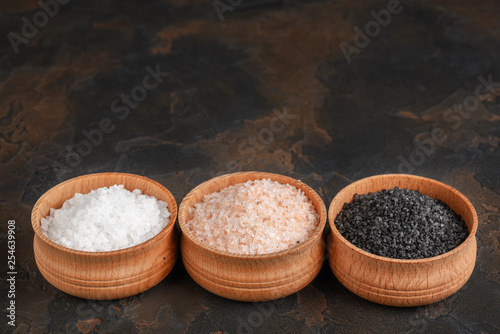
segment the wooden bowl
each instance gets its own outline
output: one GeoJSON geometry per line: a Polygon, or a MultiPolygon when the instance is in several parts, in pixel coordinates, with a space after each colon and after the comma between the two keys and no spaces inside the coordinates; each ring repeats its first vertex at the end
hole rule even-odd
{"type": "Polygon", "coordinates": [[[292,294],[303,288],[315,278],[322,266],[326,244],[323,236],[323,232],[326,221],[326,209],[322,200],[315,191],[305,184],[292,178],[276,174],[260,172],[242,172],[229,174],[214,178],[201,184],[188,193],[181,203],[179,210],[179,224],[182,232],[181,243],[181,251],[183,263],[190,276],[200,285],[213,293],[226,298],[242,301],[264,301],[276,299],[292,294]],[[268,179],[300,188],[312,202],[319,216],[319,223],[313,234],[304,242],[288,249],[273,253],[259,255],[245,254],[236,254],[218,250],[197,240],[186,225],[189,211],[194,204],[200,201],[204,195],[216,192],[231,185],[259,179],[268,179]]]}
{"type": "Polygon", "coordinates": [[[177,244],[177,238],[174,233],[174,228],[177,212],[177,204],[171,193],[160,184],[148,178],[132,174],[118,173],[100,173],[81,176],[65,181],[48,190],[36,203],[32,212],[32,225],[35,233],[33,245],[36,263],[40,271],[47,281],[60,290],[74,296],[90,299],[114,299],[128,297],[144,291],[159,283],[171,270],[176,260],[177,244]],[[70,249],[60,245],[47,238],[40,230],[41,218],[48,216],[51,208],[60,208],[65,201],[78,193],[86,194],[95,189],[121,183],[128,190],[140,189],[143,193],[157,198],[168,203],[168,209],[171,214],[168,224],[161,232],[152,238],[138,245],[126,249],[104,252],[92,252],[70,249]]]}
{"type": "Polygon", "coordinates": [[[343,285],[358,296],[377,303],[394,306],[402,306],[406,307],[424,305],[436,302],[450,296],[461,288],[471,275],[475,265],[477,245],[475,235],[478,224],[477,214],[473,206],[467,198],[455,189],[443,183],[430,179],[413,175],[397,174],[388,174],[369,177],[350,184],[338,193],[332,201],[329,208],[329,221],[332,232],[328,247],[329,255],[329,263],[334,274],[343,285]],[[369,253],[355,246],[346,240],[338,231],[334,221],[345,203],[351,202],[355,193],[360,195],[396,187],[416,190],[432,198],[437,198],[443,201],[462,217],[468,228],[470,233],[466,240],[456,248],[444,254],[435,257],[413,260],[387,258],[369,253]]]}

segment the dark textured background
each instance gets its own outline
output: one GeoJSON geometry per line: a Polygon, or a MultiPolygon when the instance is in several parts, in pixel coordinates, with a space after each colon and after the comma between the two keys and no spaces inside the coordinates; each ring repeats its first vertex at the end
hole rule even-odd
{"type": "Polygon", "coordinates": [[[6,34],[21,31],[23,17],[31,19],[40,8],[36,1],[4,1],[0,3],[0,57],[1,273],[0,291],[2,303],[1,331],[7,331],[4,300],[8,290],[5,278],[7,219],[17,220],[17,333],[96,332],[153,332],[224,333],[246,332],[261,333],[374,333],[498,333],[500,329],[500,149],[500,83],[489,91],[483,87],[476,110],[461,114],[447,110],[474,95],[479,75],[500,82],[500,1],[402,1],[404,9],[348,63],[338,46],[343,42],[353,44],[354,26],[362,27],[373,19],[369,11],[387,8],[386,1],[244,1],[220,20],[211,1],[138,1],[69,2],[15,54],[6,34]],[[170,275],[153,289],[127,299],[95,302],[72,297],[53,288],[40,274],[33,259],[30,215],[33,204],[46,190],[64,180],[87,173],[114,171],[135,173],[157,180],[171,190],[179,204],[186,192],[215,175],[242,170],[270,171],[298,178],[315,188],[328,205],[337,192],[352,181],[375,174],[404,171],[440,180],[460,190],[473,202],[479,217],[477,265],[471,278],[459,292],[441,302],[417,308],[396,308],[377,305],[355,296],[337,281],[327,264],[311,284],[292,296],[273,302],[252,304],[225,300],[204,290],[190,278],[179,261],[170,275]],[[122,120],[109,109],[115,99],[141,83],[148,65],[171,74],[122,120]],[[107,116],[115,127],[91,153],[68,166],[66,147],[74,147],[85,138],[81,131],[94,129],[107,116]],[[268,135],[275,108],[280,112],[285,108],[294,118],[281,130],[268,135]],[[432,129],[441,129],[447,140],[429,147],[428,155],[418,154],[417,140],[429,142],[432,129]],[[401,159],[412,160],[413,166],[400,167],[401,159]],[[260,134],[269,143],[251,143],[260,134]]]}

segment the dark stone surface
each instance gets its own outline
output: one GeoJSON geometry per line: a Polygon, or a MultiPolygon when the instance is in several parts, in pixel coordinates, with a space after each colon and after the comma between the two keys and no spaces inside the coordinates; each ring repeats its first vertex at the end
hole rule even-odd
{"type": "Polygon", "coordinates": [[[2,332],[11,332],[6,316],[7,220],[15,220],[17,237],[16,333],[100,332],[277,333],[283,332],[366,333],[376,332],[491,333],[500,332],[500,150],[500,25],[499,1],[402,1],[402,10],[348,62],[340,49],[342,41],[354,47],[355,25],[363,29],[373,18],[369,11],[387,9],[387,1],[271,1],[243,0],[234,10],[225,12],[221,22],[210,0],[151,1],[145,4],[129,1],[69,2],[15,53],[7,37],[9,31],[21,35],[23,16],[32,22],[40,8],[37,1],[2,1],[0,7],[0,116],[1,213],[0,236],[2,332]],[[370,303],[349,292],[337,281],[327,264],[309,286],[289,297],[272,302],[253,304],[226,300],[203,290],[188,276],[180,261],[166,279],[150,290],[127,299],[97,302],[78,299],[54,289],[40,274],[33,258],[30,212],[38,196],[61,181],[83,174],[105,171],[131,172],[155,179],[170,189],[179,203],[190,189],[215,175],[241,170],[258,170],[280,173],[300,179],[317,190],[328,205],[338,191],[354,180],[381,173],[402,171],[437,179],[459,189],[473,202],[479,217],[477,265],[470,279],[460,291],[439,303],[415,308],[393,308],[370,303]],[[113,101],[142,84],[147,66],[171,73],[124,117],[125,111],[112,112],[113,101]],[[67,145],[74,150],[86,139],[82,131],[96,129],[105,117],[115,129],[77,160],[68,160],[67,145]],[[283,125],[273,119],[286,108],[290,116],[283,125]],[[490,90],[480,86],[479,75],[494,82],[490,90]]]}

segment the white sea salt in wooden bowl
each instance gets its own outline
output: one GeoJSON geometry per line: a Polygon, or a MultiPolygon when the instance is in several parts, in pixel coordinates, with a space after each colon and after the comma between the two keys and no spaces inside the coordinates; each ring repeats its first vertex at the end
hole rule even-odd
{"type": "Polygon", "coordinates": [[[262,301],[280,298],[294,293],[310,283],[318,273],[323,263],[325,244],[323,232],[326,221],[326,209],[322,200],[316,192],[305,184],[292,178],[276,174],[260,172],[242,172],[217,177],[203,183],[191,191],[183,200],[179,209],[179,224],[182,232],[181,252],[184,265],[191,276],[198,284],[217,295],[236,300],[247,301],[262,301]],[[234,199],[232,203],[227,198],[234,199]],[[269,210],[274,212],[269,216],[269,210]]]}
{"type": "MultiPolygon", "coordinates": [[[[128,297],[144,291],[154,286],[166,277],[175,263],[177,251],[177,240],[174,227],[177,214],[177,207],[174,197],[165,187],[150,179],[137,175],[121,173],[100,173],[76,177],[53,187],[40,197],[32,210],[32,224],[35,234],[33,247],[37,266],[47,281],[57,288],[69,294],[79,297],[91,299],[114,299],[128,297]],[[70,237],[61,240],[61,231],[56,230],[54,235],[47,231],[49,222],[45,222],[44,231],[57,240],[58,244],[41,231],[41,221],[46,218],[52,209],[60,209],[65,201],[74,197],[76,193],[87,194],[96,189],[122,184],[126,190],[133,191],[138,188],[144,195],[152,196],[166,203],[170,215],[162,214],[168,221],[159,232],[153,227],[150,232],[155,232],[143,236],[135,229],[128,227],[130,235],[123,234],[123,239],[132,238],[127,242],[114,242],[111,246],[107,243],[93,240],[92,245],[81,250],[82,245],[78,245],[79,250],[66,247],[73,245],[65,243],[70,237]],[[101,251],[101,247],[115,247],[124,249],[101,251]]],[[[136,199],[146,206],[153,205],[149,198],[138,196],[138,191],[135,191],[136,199]]],[[[97,223],[89,225],[89,229],[102,228],[104,221],[97,219],[97,223]]],[[[81,219],[87,220],[92,214],[79,212],[81,219]]],[[[131,212],[130,219],[138,219],[138,215],[131,212]]],[[[64,214],[66,221],[71,215],[64,214]]],[[[107,207],[98,207],[105,212],[107,207]]],[[[81,237],[75,229],[74,233],[81,237]]]]}

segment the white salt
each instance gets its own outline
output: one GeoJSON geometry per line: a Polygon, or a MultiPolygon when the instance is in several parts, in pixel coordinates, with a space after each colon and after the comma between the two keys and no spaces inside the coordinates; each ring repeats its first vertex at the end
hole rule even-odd
{"type": "Polygon", "coordinates": [[[203,243],[222,251],[241,254],[265,254],[280,251],[303,242],[312,234],[318,225],[319,217],[312,203],[301,190],[288,184],[284,184],[268,179],[262,179],[234,185],[223,189],[218,192],[206,195],[189,210],[189,218],[187,226],[195,237],[203,243]]]}
{"type": "Polygon", "coordinates": [[[167,203],[159,200],[152,196],[142,194],[141,190],[136,189],[131,192],[125,189],[123,185],[115,185],[108,188],[104,186],[85,195],[78,193],[72,198],[65,201],[60,209],[51,209],[49,216],[41,219],[41,231],[51,240],[63,246],[78,250],[94,252],[105,251],[110,251],[132,247],[148,240],[157,234],[167,225],[170,215],[167,203]]]}

